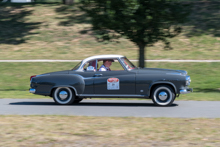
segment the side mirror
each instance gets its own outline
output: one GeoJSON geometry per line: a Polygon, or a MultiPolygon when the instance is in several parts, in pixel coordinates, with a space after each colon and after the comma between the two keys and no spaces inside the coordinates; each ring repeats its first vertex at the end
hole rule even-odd
{"type": "Polygon", "coordinates": [[[87,71],[95,71],[95,68],[92,66],[88,66],[86,70],[87,71]]]}

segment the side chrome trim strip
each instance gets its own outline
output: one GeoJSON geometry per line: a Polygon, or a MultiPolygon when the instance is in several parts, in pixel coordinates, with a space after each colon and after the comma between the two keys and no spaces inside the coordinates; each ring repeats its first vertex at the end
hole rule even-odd
{"type": "Polygon", "coordinates": [[[47,76],[51,74],[42,74],[40,75],[36,75],[36,77],[47,76]]]}
{"type": "Polygon", "coordinates": [[[98,78],[100,77],[84,77],[78,74],[68,74],[71,75],[75,75],[80,77],[84,79],[84,80],[89,79],[98,78]]]}
{"type": "Polygon", "coordinates": [[[183,75],[180,73],[167,73],[165,74],[174,75],[183,75]]]}
{"type": "Polygon", "coordinates": [[[187,71],[183,70],[176,70],[179,72],[183,73],[183,75],[187,75],[188,74],[187,71]]]}
{"type": "Polygon", "coordinates": [[[109,97],[107,96],[112,97],[149,97],[146,95],[119,95],[121,94],[117,95],[113,94],[114,95],[108,94],[79,94],[78,96],[92,97],[98,96],[99,97],[103,97],[101,96],[105,97],[109,97]]]}

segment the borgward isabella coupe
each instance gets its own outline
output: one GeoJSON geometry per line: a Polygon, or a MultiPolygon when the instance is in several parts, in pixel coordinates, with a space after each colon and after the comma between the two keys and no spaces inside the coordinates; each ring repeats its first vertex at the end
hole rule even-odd
{"type": "Polygon", "coordinates": [[[31,76],[30,81],[30,87],[29,92],[35,94],[53,97],[54,101],[58,104],[64,105],[68,105],[74,103],[78,103],[85,98],[141,98],[152,99],[155,105],[163,106],[167,106],[172,104],[176,97],[177,97],[181,94],[191,93],[193,89],[188,87],[191,81],[190,76],[188,76],[186,71],[182,70],[176,70],[153,68],[140,68],[133,65],[125,56],[117,55],[99,55],[87,58],[83,60],[79,63],[71,70],[60,71],[31,76]],[[111,67],[111,71],[99,71],[99,67],[103,64],[103,60],[109,60],[113,61],[111,67]]]}

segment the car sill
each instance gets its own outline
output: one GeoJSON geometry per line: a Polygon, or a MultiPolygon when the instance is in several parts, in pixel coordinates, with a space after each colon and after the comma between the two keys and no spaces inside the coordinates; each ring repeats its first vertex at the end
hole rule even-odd
{"type": "Polygon", "coordinates": [[[120,98],[148,98],[148,95],[122,95],[118,94],[120,95],[116,95],[102,94],[80,94],[77,96],[84,97],[105,97],[120,98]]]}

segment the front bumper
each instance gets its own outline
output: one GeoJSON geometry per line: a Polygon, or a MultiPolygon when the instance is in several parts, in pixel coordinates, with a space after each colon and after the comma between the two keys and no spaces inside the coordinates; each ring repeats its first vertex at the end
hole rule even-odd
{"type": "Polygon", "coordinates": [[[187,94],[193,92],[193,88],[188,88],[186,89],[182,89],[180,90],[180,94],[187,94]]]}
{"type": "Polygon", "coordinates": [[[35,93],[36,91],[36,89],[30,88],[29,91],[31,93],[35,93]]]}

